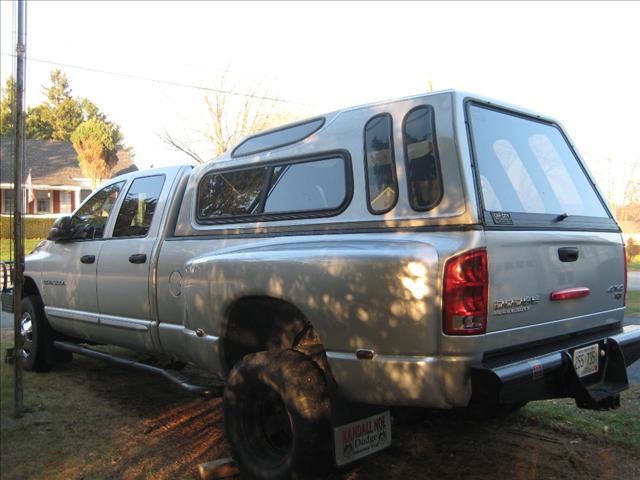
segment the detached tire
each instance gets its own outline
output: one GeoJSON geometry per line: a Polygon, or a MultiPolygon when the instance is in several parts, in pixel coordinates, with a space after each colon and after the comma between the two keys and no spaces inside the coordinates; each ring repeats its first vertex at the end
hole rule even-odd
{"type": "Polygon", "coordinates": [[[330,400],[325,376],[317,364],[304,354],[291,350],[254,353],[245,356],[231,371],[224,395],[225,433],[231,445],[234,458],[238,464],[244,478],[265,479],[284,479],[293,477],[316,478],[325,475],[332,466],[331,453],[330,400]]]}
{"type": "Polygon", "coordinates": [[[53,337],[53,333],[45,317],[43,303],[39,296],[35,295],[23,297],[21,302],[22,314],[20,322],[20,332],[23,342],[23,348],[22,365],[25,370],[42,372],[50,370],[53,363],[53,349],[52,345],[53,337]]]}

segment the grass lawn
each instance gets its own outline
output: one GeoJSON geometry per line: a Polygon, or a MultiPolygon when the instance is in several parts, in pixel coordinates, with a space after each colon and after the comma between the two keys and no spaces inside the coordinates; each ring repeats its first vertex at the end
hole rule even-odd
{"type": "MultiPolygon", "coordinates": [[[[71,363],[58,366],[49,373],[24,372],[24,402],[27,409],[23,419],[13,418],[13,366],[0,363],[0,415],[2,427],[0,431],[0,477],[4,480],[40,479],[45,480],[98,479],[150,479],[167,480],[197,478],[197,464],[230,455],[222,429],[222,414],[220,399],[203,399],[191,397],[156,376],[77,356],[71,363]]],[[[6,348],[12,344],[12,337],[7,329],[2,329],[2,357],[6,348]]]]}
{"type": "Polygon", "coordinates": [[[631,316],[640,316],[640,291],[628,291],[626,301],[626,309],[625,314],[631,316]]]}
{"type": "Polygon", "coordinates": [[[584,441],[588,442],[596,438],[607,438],[610,442],[629,447],[636,455],[640,453],[640,412],[637,408],[640,404],[640,387],[634,385],[630,391],[621,393],[621,408],[613,411],[602,411],[584,410],[576,408],[574,401],[570,399],[549,400],[529,403],[522,411],[520,415],[536,420],[545,430],[572,432],[582,437],[584,441]]]}
{"type": "Polygon", "coordinates": [[[630,257],[628,260],[628,270],[640,270],[640,255],[635,255],[637,256],[630,257]]]}
{"type": "MultiPolygon", "coordinates": [[[[11,239],[2,238],[0,241],[0,261],[7,261],[14,258],[13,251],[13,240],[11,239]]],[[[40,239],[25,239],[25,255],[29,254],[32,249],[42,240],[40,239]]]]}

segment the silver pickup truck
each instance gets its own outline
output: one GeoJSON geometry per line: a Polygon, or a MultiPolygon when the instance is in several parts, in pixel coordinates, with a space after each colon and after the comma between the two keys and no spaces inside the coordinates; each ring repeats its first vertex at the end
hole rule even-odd
{"type": "MultiPolygon", "coordinates": [[[[138,172],[111,179],[84,202],[71,217],[59,218],[47,239],[27,257],[22,323],[26,367],[42,371],[78,352],[135,365],[89,347],[94,344],[112,344],[198,366],[224,381],[225,426],[235,457],[246,477],[277,478],[321,472],[331,455],[338,466],[390,444],[389,413],[374,406],[414,406],[446,409],[481,404],[508,411],[533,400],[571,396],[583,408],[615,408],[628,382],[625,368],[640,357],[640,331],[623,330],[626,288],[624,245],[618,225],[578,153],[559,123],[545,116],[458,91],[446,91],[342,110],[247,138],[222,157],[198,167],[180,166],[138,172]]],[[[162,373],[191,391],[207,391],[170,369],[162,373]]]]}

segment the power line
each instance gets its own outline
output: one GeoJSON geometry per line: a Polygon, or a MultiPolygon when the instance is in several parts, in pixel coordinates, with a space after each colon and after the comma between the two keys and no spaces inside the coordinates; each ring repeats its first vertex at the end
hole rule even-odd
{"type": "MultiPolygon", "coordinates": [[[[289,100],[280,99],[276,97],[264,96],[218,89],[192,84],[135,75],[118,72],[114,72],[100,69],[46,60],[27,57],[27,61],[47,64],[86,71],[96,73],[105,74],[119,77],[168,85],[177,87],[188,88],[204,91],[244,97],[270,101],[310,107],[316,107],[317,105],[289,100]]],[[[15,54],[0,52],[1,55],[9,57],[15,57],[15,54]]]]}

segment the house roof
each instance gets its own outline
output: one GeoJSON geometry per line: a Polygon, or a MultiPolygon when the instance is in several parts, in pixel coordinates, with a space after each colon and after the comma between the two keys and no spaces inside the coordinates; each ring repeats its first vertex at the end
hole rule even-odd
{"type": "MultiPolygon", "coordinates": [[[[68,186],[86,186],[85,175],[81,172],[75,150],[71,142],[67,141],[37,140],[30,139],[25,141],[25,173],[31,167],[32,181],[33,185],[68,186]]],[[[13,183],[13,158],[14,154],[13,139],[7,138],[0,138],[0,183],[13,183]]],[[[120,148],[117,153],[118,162],[112,172],[114,176],[138,170],[129,152],[120,148]]]]}

